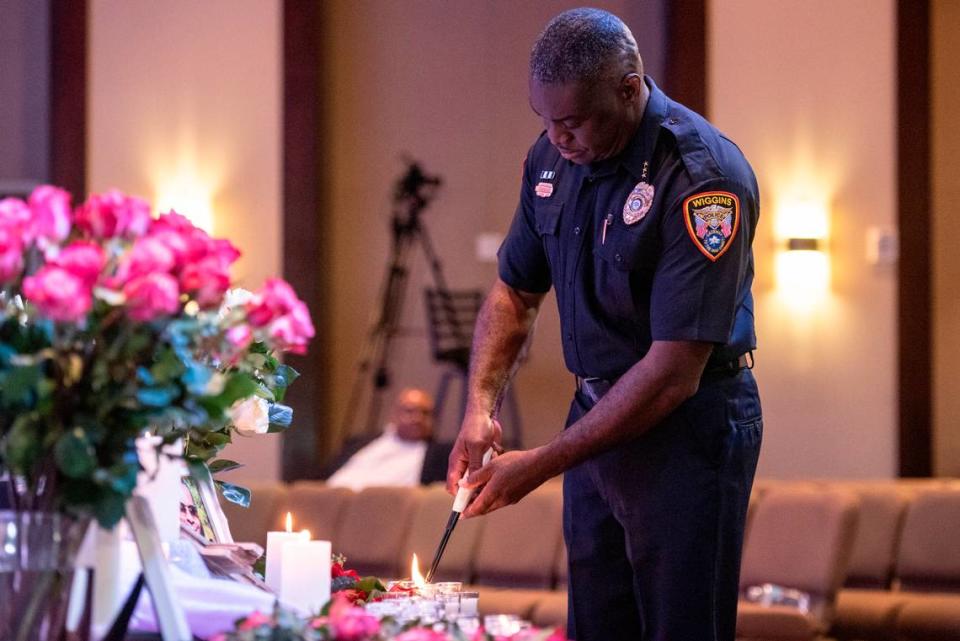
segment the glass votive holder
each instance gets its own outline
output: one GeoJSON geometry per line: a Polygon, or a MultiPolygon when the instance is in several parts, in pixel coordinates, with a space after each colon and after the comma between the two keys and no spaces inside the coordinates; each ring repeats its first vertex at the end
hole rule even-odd
{"type": "Polygon", "coordinates": [[[480,620],[478,616],[463,616],[461,613],[461,616],[457,618],[455,623],[457,628],[462,632],[464,636],[468,638],[473,638],[480,626],[480,620]]]}
{"type": "Polygon", "coordinates": [[[429,599],[419,599],[413,602],[412,616],[407,619],[417,619],[421,625],[429,626],[441,620],[442,616],[441,606],[437,601],[429,599]]]}
{"type": "Polygon", "coordinates": [[[460,617],[478,617],[478,610],[479,592],[460,592],[460,617]]]}
{"type": "Polygon", "coordinates": [[[416,591],[417,587],[416,583],[414,581],[407,579],[402,579],[398,580],[392,580],[387,582],[387,588],[389,592],[401,592],[412,593],[416,591]]]}
{"type": "Polygon", "coordinates": [[[442,617],[448,621],[453,621],[460,615],[460,593],[454,592],[452,593],[443,593],[437,594],[434,598],[440,607],[442,617]]]}
{"type": "Polygon", "coordinates": [[[434,588],[436,594],[445,594],[458,593],[462,591],[462,582],[456,581],[452,581],[448,582],[438,582],[431,584],[434,588]]]}
{"type": "Polygon", "coordinates": [[[484,628],[487,633],[495,637],[502,636],[511,636],[517,634],[523,627],[523,621],[519,616],[511,614],[497,614],[495,615],[488,615],[483,618],[484,628]]]}

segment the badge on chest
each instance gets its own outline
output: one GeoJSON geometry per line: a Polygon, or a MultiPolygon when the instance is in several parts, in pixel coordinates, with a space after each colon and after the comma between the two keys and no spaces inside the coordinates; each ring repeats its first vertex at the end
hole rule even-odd
{"type": "Polygon", "coordinates": [[[623,208],[622,214],[624,222],[628,225],[632,225],[639,222],[646,216],[652,205],[655,191],[653,186],[641,180],[633,189],[627,198],[623,208]]]}

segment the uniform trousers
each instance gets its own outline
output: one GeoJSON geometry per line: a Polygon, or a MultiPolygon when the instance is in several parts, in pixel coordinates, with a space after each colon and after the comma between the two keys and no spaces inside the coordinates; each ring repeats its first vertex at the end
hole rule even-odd
{"type": "MultiPolygon", "coordinates": [[[[656,426],[639,437],[568,470],[564,477],[564,533],[569,563],[568,637],[581,641],[734,641],[740,560],[748,502],[762,439],[762,418],[757,385],[751,372],[745,369],[733,374],[702,381],[697,393],[656,426]]],[[[590,399],[577,391],[566,424],[571,425],[590,409],[590,399]]]]}

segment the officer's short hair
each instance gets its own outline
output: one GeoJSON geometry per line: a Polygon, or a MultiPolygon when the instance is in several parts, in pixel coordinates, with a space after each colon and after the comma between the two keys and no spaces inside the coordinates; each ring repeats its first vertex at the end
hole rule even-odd
{"type": "Polygon", "coordinates": [[[617,62],[630,64],[629,70],[638,70],[639,58],[636,43],[628,27],[616,16],[603,10],[590,8],[580,8],[566,11],[553,18],[547,25],[534,43],[530,57],[530,74],[533,79],[543,84],[564,84],[572,82],[584,82],[592,84],[617,71],[623,72],[620,66],[614,66],[617,62]]]}

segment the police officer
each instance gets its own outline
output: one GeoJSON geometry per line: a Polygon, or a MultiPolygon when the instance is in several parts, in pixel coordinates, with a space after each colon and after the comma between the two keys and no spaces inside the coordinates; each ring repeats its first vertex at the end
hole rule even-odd
{"type": "Polygon", "coordinates": [[[527,154],[518,209],[499,254],[499,276],[482,309],[475,332],[467,411],[448,467],[449,490],[469,469],[468,486],[482,488],[464,516],[477,516],[516,502],[550,477],[564,472],[564,534],[569,556],[569,636],[581,640],[733,641],[739,565],[747,504],[759,451],[762,423],[757,387],[747,364],[755,342],[750,288],[754,271],[751,247],[758,216],[758,191],[754,174],[738,148],[702,117],[668,98],[643,71],[635,40],[619,18],[597,9],[576,9],[554,17],[536,41],[530,59],[530,105],[547,128],[527,154]],[[481,467],[483,453],[492,446],[499,451],[500,428],[490,414],[546,291],[556,288],[565,361],[578,382],[565,430],[543,447],[504,453],[481,467]]]}

